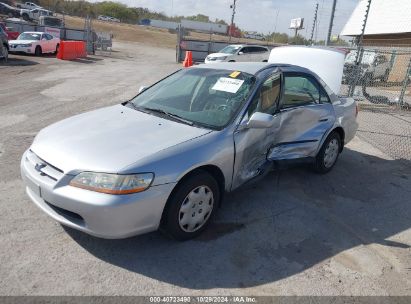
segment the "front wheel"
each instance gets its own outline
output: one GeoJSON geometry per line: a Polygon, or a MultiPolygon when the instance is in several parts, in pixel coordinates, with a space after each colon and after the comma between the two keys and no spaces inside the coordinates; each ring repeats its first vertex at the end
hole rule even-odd
{"type": "Polygon", "coordinates": [[[35,55],[37,56],[41,56],[42,54],[42,50],[40,46],[37,46],[35,49],[35,55]]]}
{"type": "Polygon", "coordinates": [[[327,138],[324,143],[316,157],[315,161],[314,168],[317,172],[322,174],[327,173],[331,170],[337,161],[339,155],[341,150],[341,138],[337,132],[332,132],[327,138]]]}
{"type": "Polygon", "coordinates": [[[164,212],[161,230],[175,239],[182,241],[194,238],[200,234],[205,230],[213,216],[218,205],[220,197],[220,193],[218,185],[216,181],[211,175],[204,171],[201,171],[191,176],[181,183],[168,201],[164,212]]]}

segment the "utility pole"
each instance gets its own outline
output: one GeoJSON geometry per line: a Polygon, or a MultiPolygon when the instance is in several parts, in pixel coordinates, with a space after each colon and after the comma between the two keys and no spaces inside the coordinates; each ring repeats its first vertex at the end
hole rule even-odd
{"type": "Polygon", "coordinates": [[[310,45],[313,45],[313,42],[314,34],[316,26],[318,13],[319,3],[316,4],[314,19],[311,33],[310,41],[310,45]]]}
{"type": "Polygon", "coordinates": [[[328,46],[330,44],[331,36],[333,25],[335,12],[337,0],[333,0],[332,11],[330,19],[330,22],[327,37],[325,45],[328,46]]]}
{"type": "Polygon", "coordinates": [[[233,27],[234,29],[234,19],[236,11],[235,12],[236,6],[236,1],[238,0],[234,0],[233,5],[230,6],[230,8],[232,8],[233,12],[232,10],[232,15],[230,28],[229,33],[229,42],[231,42],[233,27]]]}

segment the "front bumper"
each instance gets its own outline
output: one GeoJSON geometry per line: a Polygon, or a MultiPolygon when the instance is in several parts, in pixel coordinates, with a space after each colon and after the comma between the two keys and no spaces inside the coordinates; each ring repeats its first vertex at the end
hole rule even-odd
{"type": "Polygon", "coordinates": [[[24,47],[20,45],[15,45],[11,44],[9,47],[9,52],[12,53],[23,53],[34,54],[35,52],[35,47],[31,46],[32,47],[24,47]]]}
{"type": "Polygon", "coordinates": [[[143,192],[126,195],[112,195],[100,193],[73,187],[68,184],[73,177],[63,173],[60,179],[56,180],[38,170],[27,155],[33,152],[26,151],[23,155],[21,162],[21,175],[26,187],[26,191],[31,200],[41,209],[54,219],[62,224],[98,237],[111,239],[128,237],[156,230],[158,229],[165,204],[175,184],[168,184],[151,187],[143,192]]]}

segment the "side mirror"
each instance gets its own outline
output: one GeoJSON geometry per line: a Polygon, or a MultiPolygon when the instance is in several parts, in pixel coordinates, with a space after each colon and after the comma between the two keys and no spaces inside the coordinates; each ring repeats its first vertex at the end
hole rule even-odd
{"type": "Polygon", "coordinates": [[[244,55],[244,52],[241,51],[237,54],[240,55],[244,55]]]}
{"type": "Polygon", "coordinates": [[[143,86],[141,86],[139,90],[139,93],[141,93],[147,89],[149,87],[143,86]]]}
{"type": "Polygon", "coordinates": [[[255,112],[250,118],[246,126],[248,128],[252,128],[259,129],[268,128],[274,125],[274,118],[272,115],[264,113],[259,112],[255,112]]]}

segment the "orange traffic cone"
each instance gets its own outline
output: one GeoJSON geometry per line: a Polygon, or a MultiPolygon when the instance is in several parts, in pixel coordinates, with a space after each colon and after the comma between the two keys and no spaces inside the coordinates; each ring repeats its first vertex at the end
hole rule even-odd
{"type": "Polygon", "coordinates": [[[192,52],[190,51],[186,51],[186,54],[185,59],[183,63],[183,67],[189,67],[193,65],[192,52]]]}

